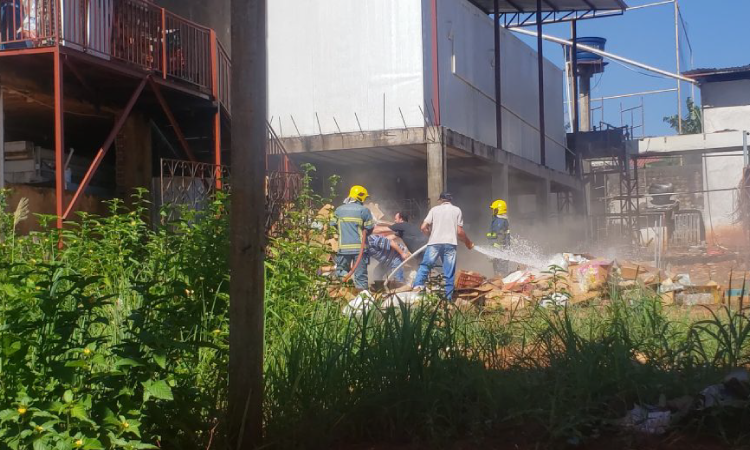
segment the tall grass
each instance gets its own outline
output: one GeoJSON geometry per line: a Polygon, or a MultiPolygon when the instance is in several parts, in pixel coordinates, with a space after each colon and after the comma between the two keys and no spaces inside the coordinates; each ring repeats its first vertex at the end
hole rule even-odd
{"type": "MultiPolygon", "coordinates": [[[[719,382],[729,370],[748,365],[750,322],[745,310],[728,308],[701,314],[663,306],[657,296],[644,289],[623,292],[613,288],[609,300],[586,308],[529,308],[498,313],[456,308],[437,297],[428,297],[418,306],[374,309],[351,317],[341,313],[345,302],[330,295],[338,283],[319,274],[331,255],[324,245],[326,219],[316,213],[327,200],[310,192],[308,175],[302,198],[285,216],[284,226],[270,239],[266,269],[265,436],[269,448],[344,448],[354,443],[424,442],[437,447],[458,439],[480,442],[486,437],[524,434],[542,446],[586,441],[616,430],[617,420],[636,404],[655,404],[685,395],[696,396],[704,387],[719,382]]],[[[113,201],[108,217],[84,216],[65,230],[61,250],[57,230],[13,238],[13,214],[0,216],[0,345],[0,448],[221,448],[227,390],[228,282],[228,204],[221,198],[204,213],[184,212],[176,223],[154,227],[145,221],[147,205],[141,192],[131,208],[113,201]]],[[[732,444],[746,444],[747,410],[694,413],[679,425],[685,433],[713,433],[732,444]]]]}

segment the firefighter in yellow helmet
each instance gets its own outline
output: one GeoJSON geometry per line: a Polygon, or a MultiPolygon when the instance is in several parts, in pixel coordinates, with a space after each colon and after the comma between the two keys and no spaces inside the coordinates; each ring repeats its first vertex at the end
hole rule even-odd
{"type": "Polygon", "coordinates": [[[362,186],[356,185],[351,188],[348,196],[344,203],[335,210],[331,226],[337,227],[339,238],[339,249],[335,259],[337,276],[344,279],[358,260],[359,263],[354,271],[353,276],[354,283],[357,289],[364,290],[368,288],[368,274],[367,269],[369,261],[369,257],[363,249],[362,240],[374,230],[374,220],[371,211],[362,204],[369,196],[368,191],[362,186]]]}
{"type": "MultiPolygon", "coordinates": [[[[490,231],[486,235],[493,247],[500,249],[508,249],[510,246],[510,227],[507,215],[507,205],[505,201],[498,199],[493,202],[490,206],[492,213],[492,219],[490,227],[490,231]]],[[[508,275],[508,261],[505,260],[495,259],[493,265],[495,273],[499,275],[508,275]]]]}

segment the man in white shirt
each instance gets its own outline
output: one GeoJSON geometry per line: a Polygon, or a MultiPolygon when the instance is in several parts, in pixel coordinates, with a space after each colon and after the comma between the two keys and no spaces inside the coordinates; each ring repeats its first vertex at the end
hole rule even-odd
{"type": "Polygon", "coordinates": [[[414,289],[423,289],[431,271],[436,265],[438,260],[442,260],[446,287],[446,298],[451,301],[454,288],[457,248],[458,241],[463,242],[470,250],[475,246],[465,233],[463,227],[462,211],[452,204],[452,195],[446,192],[440,194],[439,204],[430,210],[421,227],[422,232],[429,237],[428,245],[414,283],[414,289]]]}

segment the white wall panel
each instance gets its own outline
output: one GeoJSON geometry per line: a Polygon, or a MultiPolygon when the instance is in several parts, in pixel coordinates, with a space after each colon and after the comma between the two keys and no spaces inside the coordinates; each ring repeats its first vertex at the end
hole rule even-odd
{"type": "Polygon", "coordinates": [[[421,0],[274,0],[269,3],[269,115],[277,132],[284,136],[297,136],[297,130],[292,122],[293,117],[301,135],[329,134],[359,131],[355,112],[363,130],[368,131],[394,128],[423,126],[424,120],[420,109],[424,103],[421,0]]]}

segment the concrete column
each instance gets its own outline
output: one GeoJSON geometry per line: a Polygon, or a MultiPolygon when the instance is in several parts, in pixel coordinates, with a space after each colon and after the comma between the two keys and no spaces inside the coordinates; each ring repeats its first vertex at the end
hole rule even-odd
{"type": "Polygon", "coordinates": [[[4,106],[2,85],[0,82],[0,189],[4,189],[5,185],[5,155],[4,148],[5,143],[4,138],[4,106]]]}
{"type": "Polygon", "coordinates": [[[435,142],[429,142],[427,145],[427,177],[428,197],[432,206],[436,205],[441,192],[445,191],[447,186],[447,162],[446,151],[442,137],[442,133],[438,132],[439,139],[435,142]]]}
{"type": "Polygon", "coordinates": [[[536,205],[537,218],[541,221],[546,221],[549,217],[549,199],[551,188],[551,184],[549,179],[543,178],[537,182],[536,205]]]}

